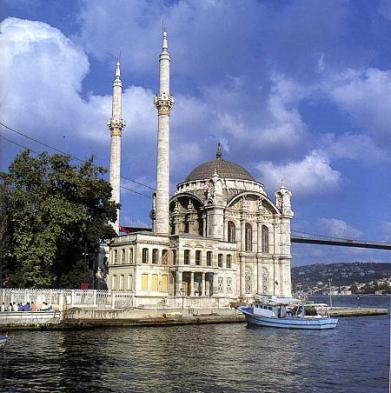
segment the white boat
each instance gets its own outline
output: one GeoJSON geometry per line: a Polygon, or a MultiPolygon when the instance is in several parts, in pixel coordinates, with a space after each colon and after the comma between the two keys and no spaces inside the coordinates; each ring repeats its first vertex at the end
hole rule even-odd
{"type": "Polygon", "coordinates": [[[319,330],[336,328],[339,319],[318,315],[316,309],[313,304],[305,304],[302,300],[291,298],[280,298],[272,296],[264,296],[256,295],[253,303],[249,306],[242,306],[238,308],[245,316],[248,324],[259,326],[263,326],[283,328],[300,329],[312,329],[319,330]]]}

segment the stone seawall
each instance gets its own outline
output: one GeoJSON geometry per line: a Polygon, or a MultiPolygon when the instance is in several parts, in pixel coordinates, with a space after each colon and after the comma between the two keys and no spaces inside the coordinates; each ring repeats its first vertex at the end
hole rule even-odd
{"type": "Polygon", "coordinates": [[[124,327],[145,326],[162,326],[192,324],[230,323],[244,322],[244,317],[239,311],[227,309],[228,310],[213,310],[209,309],[191,310],[174,309],[164,310],[93,310],[73,309],[68,311],[63,323],[64,328],[78,328],[120,326],[124,327]]]}
{"type": "MultiPolygon", "coordinates": [[[[33,329],[73,329],[107,327],[128,327],[151,326],[157,327],[162,326],[194,324],[241,323],[245,322],[245,318],[240,312],[235,309],[151,309],[132,309],[122,310],[100,309],[72,308],[61,312],[8,312],[0,313],[0,330],[33,329]]],[[[357,308],[340,307],[327,310],[329,315],[335,317],[350,317],[384,315],[388,314],[388,310],[379,308],[357,308]]]]}

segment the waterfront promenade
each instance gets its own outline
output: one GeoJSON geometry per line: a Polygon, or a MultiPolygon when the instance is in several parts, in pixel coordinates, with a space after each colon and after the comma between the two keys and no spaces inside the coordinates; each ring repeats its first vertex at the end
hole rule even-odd
{"type": "MultiPolygon", "coordinates": [[[[33,301],[39,306],[43,301],[48,303],[52,306],[53,312],[40,311],[30,312],[25,311],[7,312],[0,313],[0,329],[66,329],[117,326],[127,327],[146,326],[161,326],[195,324],[228,323],[244,322],[244,316],[224,299],[204,299],[200,297],[167,298],[165,302],[157,305],[146,304],[142,304],[142,299],[136,299],[132,293],[89,290],[41,290],[1,289],[0,294],[0,303],[24,303],[33,301]]],[[[383,315],[388,313],[387,308],[371,307],[324,307],[320,311],[336,317],[366,316],[383,315]]]]}

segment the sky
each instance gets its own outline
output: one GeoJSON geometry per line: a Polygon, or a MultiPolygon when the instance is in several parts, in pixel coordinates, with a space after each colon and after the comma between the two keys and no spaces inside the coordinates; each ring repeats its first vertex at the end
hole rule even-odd
{"type": "MultiPolygon", "coordinates": [[[[121,70],[123,85],[123,116],[127,124],[122,137],[122,176],[153,188],[155,184],[157,114],[152,101],[158,88],[158,57],[160,52],[162,20],[167,26],[171,64],[171,91],[176,101],[171,117],[171,192],[197,164],[214,158],[217,141],[222,143],[224,158],[242,165],[263,184],[272,200],[282,178],[293,194],[292,204],[295,214],[292,224],[293,231],[353,239],[391,241],[391,48],[391,0],[315,0],[247,1],[191,0],[161,1],[139,0],[0,0],[0,37],[1,63],[0,116],[1,122],[31,137],[82,159],[94,155],[96,162],[109,167],[110,135],[106,124],[111,114],[111,92],[116,58],[121,52],[121,70]]],[[[362,261],[391,262],[391,252],[359,249],[293,244],[293,266],[314,263],[362,261]]],[[[150,226],[151,189],[123,178],[122,185],[144,195],[123,189],[121,193],[121,225],[150,226]]],[[[40,152],[48,149],[0,126],[0,170],[5,170],[21,148],[10,141],[40,152]]]]}

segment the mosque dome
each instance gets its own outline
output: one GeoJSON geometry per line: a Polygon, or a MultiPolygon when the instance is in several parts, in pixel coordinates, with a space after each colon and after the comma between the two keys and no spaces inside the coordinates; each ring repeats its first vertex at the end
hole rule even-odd
{"type": "Polygon", "coordinates": [[[186,182],[194,181],[199,180],[210,179],[213,177],[214,173],[218,174],[220,178],[224,178],[237,179],[251,181],[255,181],[252,175],[245,169],[239,165],[222,159],[221,147],[219,143],[216,154],[216,159],[212,161],[205,162],[195,168],[187,177],[185,181],[186,182]]]}

